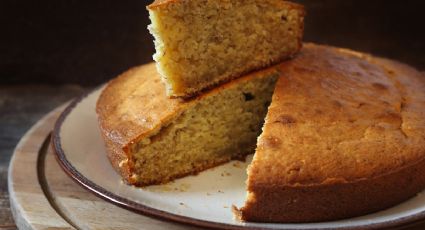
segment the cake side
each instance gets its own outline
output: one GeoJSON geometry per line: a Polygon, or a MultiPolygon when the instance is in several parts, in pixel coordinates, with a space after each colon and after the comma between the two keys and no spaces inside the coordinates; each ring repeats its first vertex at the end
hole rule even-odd
{"type": "Polygon", "coordinates": [[[279,71],[274,67],[248,75],[214,89],[188,101],[169,98],[165,95],[164,86],[160,81],[157,73],[151,72],[156,68],[151,64],[146,66],[134,69],[112,81],[104,90],[98,101],[97,108],[101,129],[108,150],[109,158],[116,169],[128,183],[141,186],[164,183],[183,176],[195,173],[228,161],[232,159],[241,159],[247,154],[254,152],[256,139],[260,132],[261,128],[279,71]]]}
{"type": "Polygon", "coordinates": [[[328,221],[347,218],[364,215],[392,207],[414,196],[419,192],[423,190],[425,186],[425,174],[423,173],[425,166],[425,159],[419,161],[411,164],[390,173],[373,178],[367,179],[361,179],[353,182],[349,182],[342,180],[330,180],[325,183],[320,184],[302,185],[298,186],[294,185],[281,186],[277,185],[265,185],[249,188],[252,192],[247,198],[247,202],[244,207],[239,210],[234,208],[235,214],[240,220],[254,222],[272,222],[291,223],[328,221]]]}
{"type": "Polygon", "coordinates": [[[179,99],[170,99],[165,94],[165,89],[161,82],[154,63],[132,68],[109,82],[100,95],[96,107],[96,111],[101,132],[110,162],[115,169],[123,178],[127,182],[131,184],[136,182],[131,177],[134,166],[134,162],[130,153],[129,155],[129,144],[142,137],[148,135],[158,132],[162,126],[168,124],[182,111],[186,104],[179,99]]]}
{"type": "Polygon", "coordinates": [[[425,187],[425,178],[422,174],[425,166],[425,83],[422,75],[411,67],[391,61],[344,49],[307,44],[297,58],[282,64],[282,77],[279,79],[253,161],[248,170],[248,194],[246,204],[237,212],[240,218],[247,221],[272,222],[302,222],[323,221],[356,216],[372,212],[392,206],[414,195],[425,187]]]}
{"type": "Polygon", "coordinates": [[[257,69],[268,66],[289,58],[298,52],[302,45],[304,10],[301,5],[279,0],[222,1],[220,0],[210,1],[205,0],[197,1],[177,0],[156,2],[148,7],[152,24],[148,27],[155,39],[156,54],[154,56],[159,71],[166,86],[168,95],[175,97],[189,97],[199,93],[204,90],[257,69]]]}

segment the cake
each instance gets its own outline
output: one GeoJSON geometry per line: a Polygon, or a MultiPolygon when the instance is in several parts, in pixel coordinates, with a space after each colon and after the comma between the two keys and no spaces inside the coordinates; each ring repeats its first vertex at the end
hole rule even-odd
{"type": "Polygon", "coordinates": [[[188,100],[168,97],[154,64],[148,64],[130,70],[109,83],[103,91],[97,103],[97,111],[101,132],[105,141],[109,158],[113,166],[129,184],[140,186],[159,184],[190,174],[194,174],[200,171],[234,159],[240,159],[255,151],[256,141],[261,129],[272,94],[275,83],[279,74],[276,68],[267,69],[240,78],[209,91],[198,97],[188,100]]]}
{"type": "Polygon", "coordinates": [[[158,70],[166,86],[167,94],[173,97],[189,97],[200,93],[201,91],[245,74],[251,71],[259,69],[292,57],[301,48],[303,31],[304,10],[301,5],[280,0],[158,0],[147,7],[149,11],[152,24],[148,27],[155,39],[156,54],[154,56],[158,70]]]}
{"type": "Polygon", "coordinates": [[[423,74],[408,66],[397,62],[349,50],[311,44],[305,44],[301,52],[292,60],[247,75],[210,90],[189,100],[168,97],[154,63],[132,69],[109,83],[103,91],[97,103],[97,111],[102,135],[105,141],[109,158],[113,166],[129,184],[140,186],[162,183],[215,166],[233,159],[239,159],[250,153],[256,153],[248,169],[247,194],[245,206],[238,208],[234,207],[235,214],[241,221],[260,222],[307,222],[332,220],[357,216],[388,208],[413,196],[425,188],[425,82],[423,74]]]}
{"type": "Polygon", "coordinates": [[[308,222],[332,220],[357,216],[388,208],[413,196],[425,188],[425,76],[409,66],[392,61],[348,50],[310,44],[306,46],[297,58],[281,65],[281,76],[278,81],[253,160],[249,167],[247,186],[248,193],[245,206],[236,212],[242,220],[257,222],[308,222]]]}

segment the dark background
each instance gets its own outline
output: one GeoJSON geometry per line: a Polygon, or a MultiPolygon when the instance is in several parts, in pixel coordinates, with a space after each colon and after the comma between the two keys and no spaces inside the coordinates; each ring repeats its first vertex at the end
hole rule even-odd
{"type": "MultiPolygon", "coordinates": [[[[85,86],[92,86],[102,83],[133,66],[152,61],[151,57],[154,51],[152,39],[146,28],[149,22],[146,5],[152,1],[139,0],[135,1],[57,0],[32,1],[14,0],[1,0],[0,5],[0,84],[54,84],[73,83],[85,86]]],[[[371,0],[297,0],[306,6],[307,12],[305,34],[305,40],[355,49],[403,61],[420,69],[425,70],[425,21],[424,17],[425,1],[419,0],[395,1],[371,0]]]]}
{"type": "MultiPolygon", "coordinates": [[[[7,170],[14,148],[25,132],[45,114],[58,106],[104,82],[133,66],[152,61],[151,57],[154,51],[152,39],[146,28],[149,22],[146,6],[151,0],[112,1],[108,0],[47,0],[34,1],[16,0],[0,0],[0,230],[16,229],[9,207],[9,195],[7,189],[7,170]]],[[[425,70],[425,0],[386,1],[382,0],[296,0],[305,4],[307,11],[305,34],[305,40],[350,48],[396,59],[412,65],[421,70],[425,70]]]]}

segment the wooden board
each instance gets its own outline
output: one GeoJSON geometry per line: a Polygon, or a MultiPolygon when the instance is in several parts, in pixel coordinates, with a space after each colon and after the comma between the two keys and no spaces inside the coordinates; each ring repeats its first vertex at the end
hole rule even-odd
{"type": "MultiPolygon", "coordinates": [[[[42,119],[24,136],[16,148],[9,169],[9,189],[11,205],[16,224],[21,229],[45,229],[49,228],[72,229],[196,229],[193,227],[159,220],[131,212],[100,199],[77,184],[64,173],[56,161],[51,149],[49,135],[56,119],[64,107],[62,106],[49,114],[42,119]]],[[[404,229],[425,229],[425,223],[416,223],[409,226],[405,226],[404,229]]]]}
{"type": "Polygon", "coordinates": [[[42,119],[24,136],[16,148],[9,169],[9,188],[11,207],[16,224],[21,229],[44,229],[49,228],[74,229],[188,229],[188,226],[147,217],[118,207],[99,198],[84,189],[68,177],[62,170],[56,161],[51,149],[49,135],[56,119],[64,107],[60,107],[42,119]]]}

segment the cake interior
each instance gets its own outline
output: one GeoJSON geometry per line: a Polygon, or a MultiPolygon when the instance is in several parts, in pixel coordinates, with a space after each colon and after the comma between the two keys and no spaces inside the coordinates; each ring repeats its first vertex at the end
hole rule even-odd
{"type": "Polygon", "coordinates": [[[162,128],[156,133],[140,140],[131,146],[131,152],[134,163],[134,169],[132,176],[137,185],[144,185],[164,183],[178,177],[198,172],[233,159],[242,158],[249,154],[254,153],[257,137],[260,133],[268,107],[271,101],[274,85],[279,75],[276,70],[262,76],[251,76],[240,79],[233,83],[226,86],[221,90],[215,90],[207,95],[202,99],[190,104],[184,112],[168,125],[162,128]]]}
{"type": "Polygon", "coordinates": [[[302,33],[299,27],[302,15],[299,10],[292,9],[284,1],[266,0],[202,1],[176,1],[154,7],[149,11],[152,24],[148,27],[155,38],[156,53],[154,58],[158,66],[158,70],[166,83],[168,95],[179,96],[194,93],[200,89],[214,85],[224,80],[241,75],[246,72],[277,62],[298,50],[300,33],[302,33]]]}

